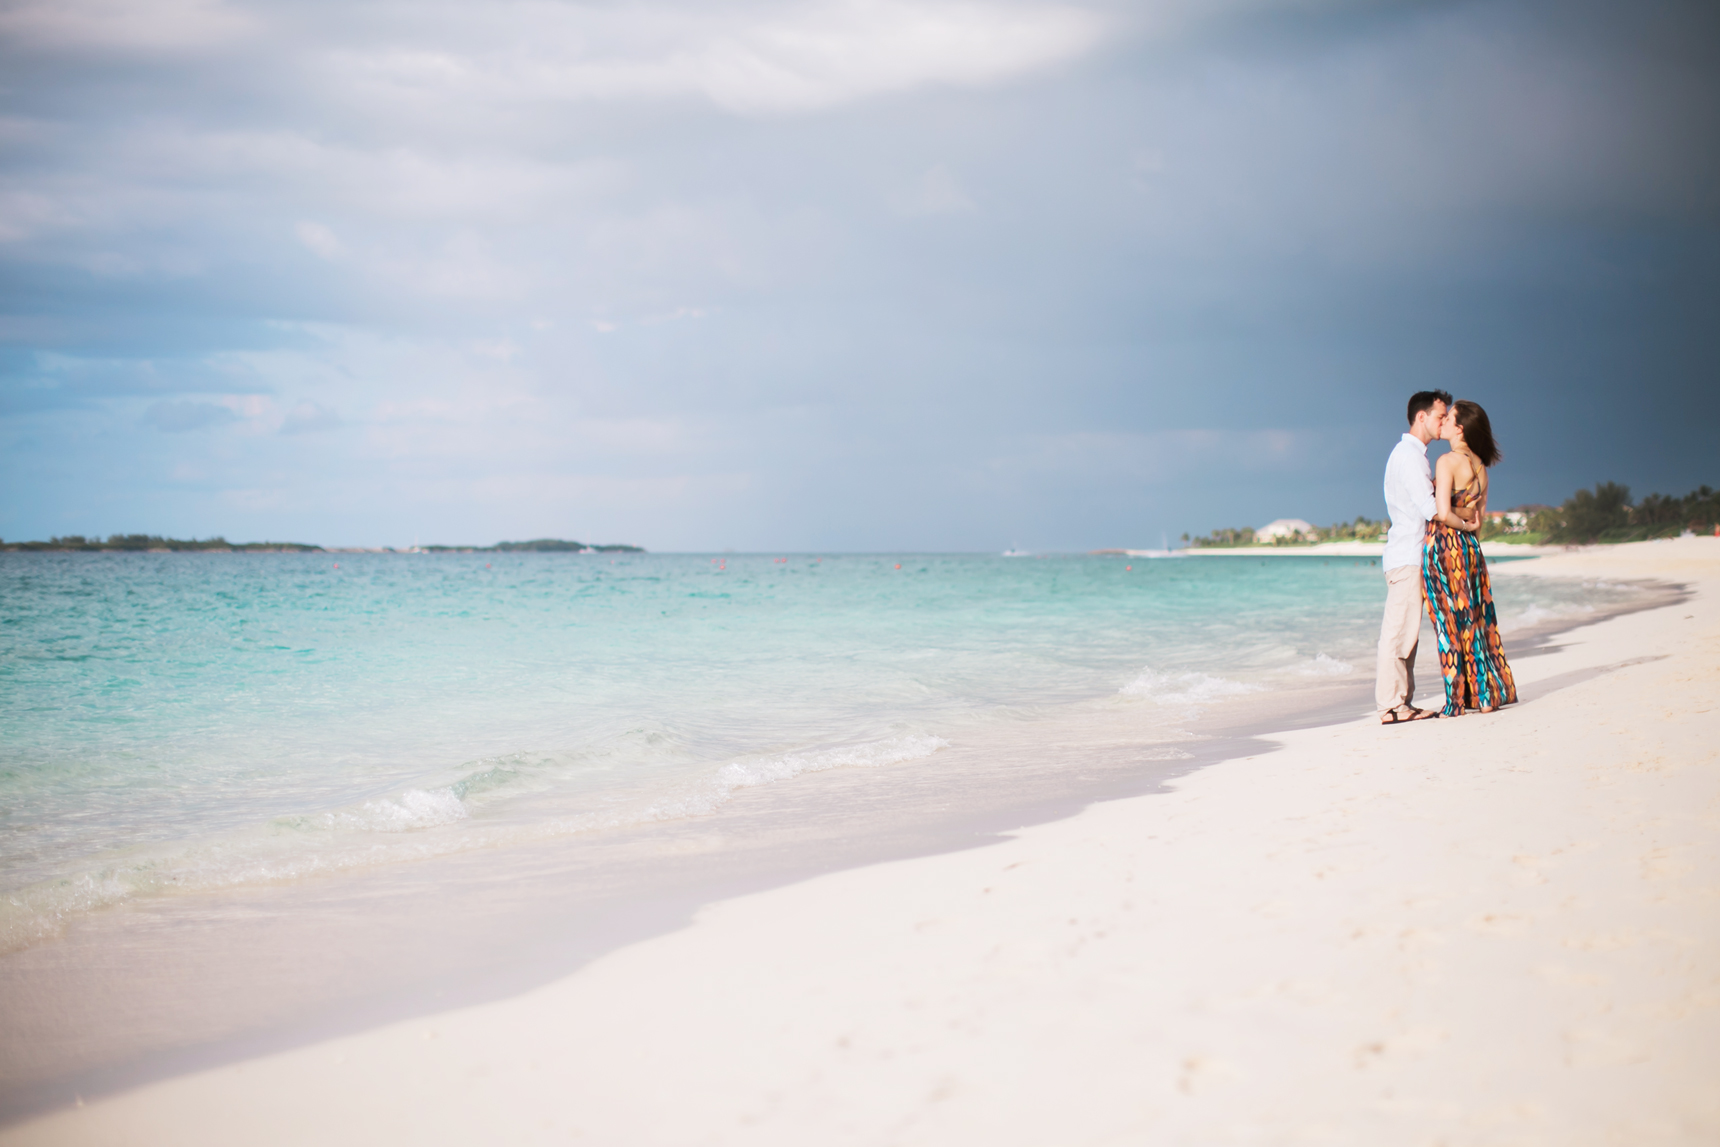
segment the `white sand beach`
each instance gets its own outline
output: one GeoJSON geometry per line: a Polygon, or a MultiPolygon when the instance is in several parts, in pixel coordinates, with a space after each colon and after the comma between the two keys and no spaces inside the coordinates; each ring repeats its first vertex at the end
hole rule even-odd
{"type": "MultiPolygon", "coordinates": [[[[41,1116],[0,1131],[0,1144],[938,1144],[1714,1144],[1720,1135],[1720,539],[1701,538],[1584,550],[1514,564],[1506,575],[1662,580],[1690,586],[1688,600],[1568,632],[1556,650],[1515,663],[1522,704],[1498,714],[1383,729],[1370,719],[1273,736],[1275,750],[1201,769],[1161,793],[1108,802],[985,847],[843,871],[705,907],[689,927],[617,950],[536,991],[158,1082],[41,1116]]],[[[1422,649],[1423,698],[1438,687],[1436,657],[1422,649]]]]}
{"type": "MultiPolygon", "coordinates": [[[[1260,545],[1209,547],[1196,546],[1173,551],[1121,551],[1131,555],[1153,554],[1160,556],[1195,557],[1283,557],[1306,556],[1381,558],[1384,547],[1383,542],[1365,541],[1331,541],[1309,544],[1260,545]]],[[[1535,545],[1499,539],[1480,542],[1484,554],[1490,558],[1520,558],[1564,555],[1567,547],[1535,545]]]]}

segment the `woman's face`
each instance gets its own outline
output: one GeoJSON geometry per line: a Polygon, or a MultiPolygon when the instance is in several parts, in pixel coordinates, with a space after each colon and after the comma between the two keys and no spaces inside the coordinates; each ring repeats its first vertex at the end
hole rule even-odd
{"type": "Polygon", "coordinates": [[[1451,441],[1454,429],[1456,425],[1455,418],[1455,406],[1447,408],[1439,424],[1439,437],[1444,440],[1451,441]]]}
{"type": "Polygon", "coordinates": [[[1465,449],[1464,433],[1461,426],[1458,422],[1455,405],[1448,412],[1442,424],[1442,437],[1452,444],[1453,448],[1460,449],[1465,449]]]}

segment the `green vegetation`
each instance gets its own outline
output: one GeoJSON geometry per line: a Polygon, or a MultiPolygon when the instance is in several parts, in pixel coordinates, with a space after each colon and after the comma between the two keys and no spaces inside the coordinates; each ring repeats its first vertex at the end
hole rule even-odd
{"type": "MultiPolygon", "coordinates": [[[[1283,536],[1267,542],[1256,542],[1253,527],[1217,529],[1205,536],[1192,538],[1185,533],[1181,539],[1192,547],[1207,548],[1233,548],[1260,545],[1272,545],[1276,547],[1295,547],[1316,544],[1305,536],[1283,536]]],[[[1329,527],[1316,528],[1316,542],[1345,541],[1383,541],[1389,522],[1371,520],[1359,515],[1353,522],[1336,523],[1329,527]]]]}
{"type": "Polygon", "coordinates": [[[1629,487],[1612,482],[1599,483],[1591,490],[1579,490],[1559,507],[1540,510],[1529,521],[1530,532],[1539,533],[1548,544],[1620,543],[1676,536],[1687,530],[1700,534],[1711,533],[1720,522],[1720,493],[1705,485],[1682,497],[1651,494],[1633,505],[1629,487]]]}
{"type": "MultiPolygon", "coordinates": [[[[1688,530],[1698,534],[1712,534],[1720,523],[1720,493],[1705,485],[1682,497],[1651,494],[1634,504],[1628,487],[1610,481],[1575,493],[1559,507],[1532,506],[1511,512],[1513,520],[1488,520],[1479,534],[1483,541],[1558,545],[1629,542],[1676,536],[1688,530]]],[[[1182,536],[1191,547],[1230,548],[1269,544],[1277,546],[1303,546],[1314,544],[1305,537],[1256,542],[1254,529],[1218,529],[1203,537],[1182,536]]],[[[1316,530],[1318,541],[1383,541],[1389,522],[1361,518],[1316,530]]]]}
{"type": "Polygon", "coordinates": [[[1353,522],[1335,524],[1319,530],[1320,541],[1356,541],[1383,542],[1390,524],[1387,520],[1372,520],[1358,515],[1353,522]]]}
{"type": "Polygon", "coordinates": [[[1225,548],[1255,545],[1255,530],[1251,527],[1214,529],[1209,535],[1192,538],[1187,534],[1182,535],[1182,540],[1192,548],[1225,548]]]}
{"type": "MultiPolygon", "coordinates": [[[[231,543],[219,536],[204,540],[186,540],[139,534],[114,534],[105,539],[72,535],[41,541],[0,543],[1,552],[272,552],[313,553],[328,552],[321,546],[290,542],[269,542],[231,543]]],[[[421,552],[558,552],[581,553],[644,553],[643,547],[619,544],[595,545],[557,539],[538,539],[524,542],[503,542],[487,547],[431,546],[418,547],[421,552]]],[[[410,552],[385,549],[374,552],[410,552]]]]}
{"type": "Polygon", "coordinates": [[[301,543],[279,542],[230,543],[221,537],[199,540],[172,539],[153,535],[131,534],[127,535],[113,534],[105,540],[77,535],[54,537],[47,541],[17,542],[0,545],[0,550],[14,552],[321,552],[321,547],[301,543]]]}
{"type": "Polygon", "coordinates": [[[556,552],[579,553],[644,553],[643,547],[621,544],[594,545],[575,541],[545,538],[518,542],[500,542],[487,547],[425,546],[420,548],[430,552],[556,552]]]}
{"type": "Polygon", "coordinates": [[[499,552],[588,552],[611,553],[635,553],[644,552],[642,547],[620,544],[591,545],[575,541],[565,541],[558,539],[538,539],[521,542],[499,542],[492,548],[499,552]]]}

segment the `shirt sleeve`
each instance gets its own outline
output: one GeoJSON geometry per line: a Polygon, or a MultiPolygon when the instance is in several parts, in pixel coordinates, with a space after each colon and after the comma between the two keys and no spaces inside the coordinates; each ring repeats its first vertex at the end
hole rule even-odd
{"type": "Polygon", "coordinates": [[[1429,462],[1424,453],[1400,446],[1388,460],[1384,486],[1388,510],[1396,518],[1400,515],[1416,514],[1424,522],[1433,519],[1437,509],[1429,462]]]}
{"type": "Polygon", "coordinates": [[[1432,520],[1437,514],[1437,505],[1431,467],[1426,457],[1422,455],[1419,466],[1421,481],[1416,484],[1412,503],[1425,520],[1432,520]]]}

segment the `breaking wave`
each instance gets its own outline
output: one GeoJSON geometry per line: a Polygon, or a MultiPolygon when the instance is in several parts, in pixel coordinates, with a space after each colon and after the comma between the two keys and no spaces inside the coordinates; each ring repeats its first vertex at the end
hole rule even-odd
{"type": "Polygon", "coordinates": [[[1348,675],[1354,671],[1354,665],[1332,657],[1322,652],[1296,670],[1297,674],[1306,677],[1331,677],[1348,675]]]}
{"type": "Polygon", "coordinates": [[[1148,669],[1118,690],[1121,695],[1144,698],[1165,705],[1196,705],[1213,702],[1226,697],[1262,691],[1261,686],[1239,682],[1201,672],[1161,673],[1148,669]]]}
{"type": "Polygon", "coordinates": [[[600,811],[514,823],[485,820],[485,807],[505,798],[554,788],[585,757],[575,754],[515,758],[477,770],[444,787],[410,789],[323,812],[278,817],[255,829],[172,849],[139,849],[111,858],[102,866],[0,895],[0,954],[52,937],[71,916],[142,896],[284,881],[375,864],[436,857],[492,845],[521,842],[710,814],[742,789],[789,780],[802,774],[848,767],[875,768],[923,759],[948,745],[944,738],[912,733],[887,739],[785,753],[740,757],[612,803],[600,811]]]}

